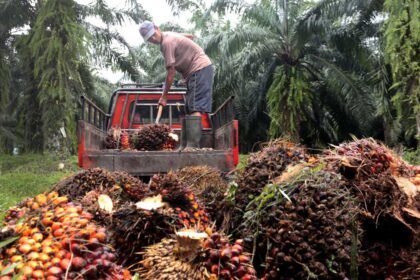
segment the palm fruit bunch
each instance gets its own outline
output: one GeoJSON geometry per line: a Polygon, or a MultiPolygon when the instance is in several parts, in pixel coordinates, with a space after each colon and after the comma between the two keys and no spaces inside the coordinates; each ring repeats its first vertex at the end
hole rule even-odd
{"type": "Polygon", "coordinates": [[[130,136],[128,132],[126,131],[122,131],[120,137],[120,148],[123,150],[130,149],[131,147],[130,140],[130,136]]]}
{"type": "Polygon", "coordinates": [[[140,275],[139,279],[152,280],[204,280],[208,279],[208,274],[205,267],[205,253],[202,247],[202,243],[207,234],[203,233],[185,231],[176,233],[176,239],[165,238],[160,242],[146,248],[146,249],[143,253],[142,251],[143,259],[140,263],[141,264],[140,275]]]}
{"type": "Polygon", "coordinates": [[[250,254],[245,253],[243,240],[239,239],[235,241],[233,245],[231,245],[226,237],[218,233],[213,233],[209,238],[205,240],[203,246],[206,251],[206,267],[210,273],[210,279],[237,279],[248,280],[257,279],[255,270],[252,266],[250,254]]]}
{"type": "Polygon", "coordinates": [[[95,225],[92,221],[92,215],[84,211],[80,205],[69,203],[67,197],[59,196],[55,191],[47,194],[41,194],[24,202],[21,207],[26,209],[26,213],[19,221],[8,224],[18,235],[18,239],[7,246],[0,254],[0,269],[6,279],[14,277],[21,279],[46,279],[50,280],[61,279],[131,279],[129,271],[116,264],[113,249],[106,245],[107,237],[106,230],[95,225]],[[35,202],[38,206],[34,209],[35,202]]]}
{"type": "Polygon", "coordinates": [[[145,247],[158,242],[169,235],[174,233],[174,230],[182,227],[180,220],[174,210],[158,200],[149,202],[147,198],[135,204],[131,203],[119,208],[112,213],[112,221],[109,227],[112,232],[112,245],[116,248],[119,262],[125,265],[132,265],[141,260],[141,255],[136,254],[145,247]]]}
{"type": "Polygon", "coordinates": [[[148,125],[135,132],[132,136],[134,148],[138,150],[149,151],[158,151],[163,149],[165,144],[172,138],[168,135],[171,133],[169,126],[162,124],[151,124],[153,125],[148,125]]]}
{"type": "Polygon", "coordinates": [[[132,145],[131,140],[132,142],[132,136],[128,131],[120,129],[121,128],[110,128],[112,129],[108,130],[107,134],[104,140],[104,147],[107,149],[122,149],[120,150],[130,149],[132,145]]]}
{"type": "Polygon", "coordinates": [[[392,277],[396,279],[417,279],[420,275],[420,270],[415,271],[416,264],[420,262],[418,251],[420,245],[418,236],[420,216],[420,199],[419,195],[412,197],[401,191],[401,187],[397,181],[401,182],[403,178],[396,178],[387,173],[383,173],[369,177],[362,181],[354,182],[350,185],[350,189],[354,196],[360,204],[359,211],[359,219],[361,223],[364,234],[361,238],[362,247],[360,254],[359,275],[365,279],[372,279],[392,277]]]}
{"type": "Polygon", "coordinates": [[[359,238],[362,245],[359,255],[359,275],[364,279],[374,279],[391,277],[397,279],[415,279],[420,277],[420,270],[415,268],[419,260],[418,252],[420,245],[418,236],[420,213],[420,197],[414,179],[418,171],[418,167],[409,165],[393,153],[390,149],[378,142],[369,138],[341,144],[333,149],[326,151],[323,158],[327,164],[327,169],[340,173],[348,180],[347,187],[360,206],[358,210],[360,223],[364,234],[359,238]]]}
{"type": "Polygon", "coordinates": [[[257,270],[266,280],[273,279],[305,279],[309,278],[328,279],[344,279],[350,277],[351,255],[351,249],[358,247],[357,241],[352,240],[352,236],[359,232],[357,225],[353,203],[349,193],[344,187],[345,183],[339,174],[321,171],[315,172],[307,167],[299,174],[280,184],[272,184],[265,187],[261,194],[252,201],[244,215],[246,232],[251,235],[255,243],[255,255],[254,264],[257,270]]]}
{"type": "Polygon", "coordinates": [[[118,149],[120,136],[121,134],[121,129],[116,128],[113,128],[109,129],[104,140],[104,147],[107,149],[118,149]]]}
{"type": "Polygon", "coordinates": [[[226,181],[222,179],[220,172],[214,168],[207,166],[191,166],[189,167],[185,167],[177,171],[176,174],[181,182],[189,186],[197,198],[203,205],[211,220],[216,223],[216,228],[220,229],[222,225],[229,224],[227,220],[228,216],[229,208],[225,201],[225,194],[228,187],[226,181]]]}
{"type": "Polygon", "coordinates": [[[415,169],[397,156],[387,147],[371,138],[361,139],[346,143],[341,144],[333,149],[324,152],[324,158],[329,164],[329,169],[342,173],[346,177],[350,179],[360,179],[362,180],[375,175],[386,172],[399,176],[406,176],[410,177],[414,175],[415,169]]]}
{"type": "Polygon", "coordinates": [[[123,172],[110,172],[100,168],[93,168],[79,173],[60,182],[54,188],[60,195],[68,197],[71,201],[81,201],[87,193],[94,191],[98,194],[106,194],[110,196],[116,205],[124,203],[126,201],[137,201],[142,199],[150,194],[148,186],[138,179],[123,172]]]}
{"type": "Polygon", "coordinates": [[[236,180],[238,187],[234,197],[236,210],[233,214],[232,229],[240,229],[239,226],[241,224],[243,212],[248,204],[254,197],[258,196],[263,188],[272,180],[280,176],[287,166],[293,163],[297,163],[303,161],[309,161],[310,159],[303,148],[292,143],[280,140],[278,140],[271,143],[260,151],[251,155],[244,169],[239,172],[236,180]]]}
{"type": "Polygon", "coordinates": [[[175,209],[182,223],[186,227],[197,227],[205,231],[209,224],[209,219],[208,215],[196,198],[194,194],[186,184],[182,183],[176,174],[172,171],[164,175],[155,175],[151,178],[150,185],[150,190],[162,195],[162,200],[167,203],[173,208],[175,209]]]}
{"type": "Polygon", "coordinates": [[[228,280],[241,279],[245,280],[250,279],[256,279],[255,272],[250,263],[250,256],[244,252],[241,240],[238,240],[231,246],[227,238],[217,233],[213,233],[210,237],[205,233],[189,229],[178,231],[175,235],[176,239],[164,239],[159,243],[148,247],[143,254],[143,262],[141,260],[140,279],[223,279],[228,280]]]}
{"type": "Polygon", "coordinates": [[[162,150],[172,150],[176,148],[179,142],[179,136],[173,132],[169,133],[168,137],[163,145],[162,150]]]}

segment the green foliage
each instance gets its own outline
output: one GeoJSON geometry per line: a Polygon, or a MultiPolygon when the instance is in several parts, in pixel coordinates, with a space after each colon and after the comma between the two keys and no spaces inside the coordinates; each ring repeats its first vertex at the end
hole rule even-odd
{"type": "Polygon", "coordinates": [[[398,117],[402,124],[406,133],[406,138],[410,138],[417,134],[417,139],[420,143],[420,53],[420,3],[415,0],[405,0],[401,1],[393,0],[385,0],[385,9],[388,13],[388,18],[385,29],[386,47],[385,46],[386,58],[392,68],[392,76],[394,82],[392,88],[397,93],[393,96],[392,100],[397,109],[398,117]]]}
{"type": "MultiPolygon", "coordinates": [[[[0,198],[0,213],[4,214],[7,209],[28,197],[31,197],[48,190],[57,182],[72,174],[78,170],[77,163],[77,159],[75,156],[63,161],[53,155],[28,154],[15,156],[0,154],[0,191],[2,194],[0,198]],[[58,163],[64,162],[65,169],[58,171],[58,163]]],[[[4,217],[1,215],[0,220],[4,217]]]]}
{"type": "Polygon", "coordinates": [[[239,163],[237,167],[237,169],[241,169],[245,168],[245,167],[247,163],[248,157],[249,159],[249,154],[240,154],[239,157],[239,163]]]}
{"type": "Polygon", "coordinates": [[[93,1],[86,5],[70,0],[63,1],[51,0],[36,1],[20,0],[5,0],[0,2],[0,16],[2,23],[0,30],[0,112],[3,124],[5,119],[14,121],[14,131],[8,130],[7,137],[4,131],[5,125],[0,126],[0,150],[7,150],[18,145],[26,151],[41,151],[55,147],[63,148],[75,150],[75,134],[77,101],[80,94],[87,94],[92,100],[100,101],[102,108],[107,103],[111,90],[105,96],[100,87],[97,92],[94,88],[100,84],[104,85],[103,81],[98,81],[93,77],[89,63],[121,70],[134,79],[138,78],[137,62],[133,51],[121,35],[113,31],[113,27],[131,21],[138,22],[150,16],[137,1],[129,0],[122,9],[114,9],[107,6],[106,1],[101,0],[93,1]],[[104,25],[95,26],[90,23],[89,17],[97,17],[104,25]],[[68,139],[64,139],[57,132],[60,127],[66,127],[68,139]],[[20,32],[20,27],[25,29],[29,28],[28,32],[20,32]],[[11,131],[15,137],[11,138],[11,131]],[[100,96],[96,97],[98,91],[100,96]]]}
{"type": "MultiPolygon", "coordinates": [[[[48,0],[42,7],[35,23],[29,42],[35,65],[34,70],[34,75],[35,79],[39,80],[38,88],[39,92],[38,97],[42,111],[43,131],[44,139],[52,140],[58,134],[60,127],[64,127],[70,137],[75,137],[75,131],[76,127],[75,120],[76,101],[78,96],[83,92],[83,86],[78,69],[83,62],[85,53],[85,47],[82,43],[86,33],[77,21],[74,5],[74,1],[48,0]]],[[[61,146],[69,145],[63,141],[59,141],[61,146]]],[[[44,143],[48,145],[53,143],[44,143]]]]}
{"type": "Polygon", "coordinates": [[[149,13],[142,8],[141,4],[134,0],[125,1],[124,9],[111,9],[104,0],[95,0],[87,5],[77,4],[75,9],[80,23],[90,36],[87,38],[92,50],[90,58],[92,64],[102,67],[106,67],[120,70],[135,82],[139,79],[140,74],[137,68],[138,64],[138,58],[135,53],[135,49],[130,46],[121,35],[114,31],[112,27],[125,24],[128,20],[137,23],[143,20],[150,19],[149,13]],[[91,24],[87,19],[92,16],[101,20],[100,26],[91,24]]]}
{"type": "Polygon", "coordinates": [[[268,102],[269,114],[272,120],[270,127],[270,136],[273,138],[277,138],[281,136],[287,136],[298,141],[299,141],[299,129],[298,125],[305,119],[304,110],[304,106],[310,103],[311,95],[309,84],[309,81],[305,74],[305,71],[299,71],[298,66],[281,65],[277,67],[272,84],[267,94],[268,102]],[[288,135],[284,135],[287,133],[291,133],[288,135]]]}
{"type": "Polygon", "coordinates": [[[8,62],[4,59],[4,55],[1,49],[0,50],[0,111],[1,113],[6,105],[7,105],[8,101],[9,94],[10,70],[8,66],[8,62]]]}
{"type": "MultiPolygon", "coordinates": [[[[305,1],[257,1],[253,4],[228,1],[217,1],[213,8],[230,9],[236,5],[241,17],[241,22],[235,29],[216,33],[208,40],[206,51],[216,59],[217,71],[215,85],[218,96],[220,90],[237,95],[240,123],[245,123],[247,127],[240,127],[247,140],[255,137],[257,128],[264,128],[270,122],[270,137],[288,136],[298,141],[306,141],[310,143],[336,143],[347,138],[350,132],[361,136],[369,133],[372,123],[365,121],[374,119],[374,96],[361,85],[363,76],[354,74],[355,65],[350,63],[348,57],[341,53],[339,42],[346,38],[347,49],[360,49],[359,55],[369,55],[368,51],[360,47],[362,40],[354,40],[355,34],[340,25],[344,15],[350,8],[339,8],[343,1],[324,0],[317,3],[309,3],[305,1]],[[337,9],[343,12],[338,15],[337,9]]],[[[264,133],[259,133],[263,142],[264,133]]]]}
{"type": "Polygon", "coordinates": [[[420,149],[404,149],[403,154],[403,156],[404,160],[405,160],[411,164],[416,165],[420,165],[420,149]]]}

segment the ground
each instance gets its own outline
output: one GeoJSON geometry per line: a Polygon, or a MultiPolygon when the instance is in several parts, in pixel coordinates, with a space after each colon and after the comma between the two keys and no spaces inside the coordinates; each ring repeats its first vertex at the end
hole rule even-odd
{"type": "Polygon", "coordinates": [[[66,160],[60,160],[59,156],[51,155],[40,155],[28,154],[15,156],[7,155],[0,155],[0,220],[2,220],[5,211],[10,207],[15,205],[27,197],[31,197],[48,190],[54,184],[78,170],[77,163],[77,157],[74,156],[66,160]],[[59,163],[64,163],[64,168],[59,171],[59,163]]]}

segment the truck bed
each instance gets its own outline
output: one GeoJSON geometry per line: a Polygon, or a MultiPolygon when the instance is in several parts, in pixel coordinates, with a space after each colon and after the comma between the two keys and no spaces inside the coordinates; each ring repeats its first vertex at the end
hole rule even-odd
{"type": "Polygon", "coordinates": [[[218,169],[222,172],[228,172],[234,169],[237,163],[232,147],[237,146],[233,143],[237,132],[237,121],[235,120],[219,128],[214,132],[209,131],[202,139],[202,145],[206,142],[213,143],[212,149],[206,149],[194,151],[149,151],[127,150],[119,150],[103,149],[103,143],[107,133],[89,123],[83,121],[79,121],[79,163],[85,169],[97,167],[104,168],[111,171],[124,171],[136,176],[149,176],[154,174],[163,173],[188,166],[207,165],[218,169]]]}
{"type": "MultiPolygon", "coordinates": [[[[106,114],[88,99],[84,97],[81,103],[82,118],[78,123],[78,144],[79,166],[85,169],[97,167],[103,168],[112,171],[124,171],[136,176],[149,176],[155,174],[164,173],[188,166],[192,166],[205,165],[219,169],[222,172],[228,172],[234,170],[238,162],[238,121],[234,119],[233,106],[233,97],[228,98],[214,113],[209,115],[211,122],[211,128],[203,128],[200,144],[204,149],[193,151],[150,151],[128,150],[117,150],[105,149],[104,144],[108,129],[110,125],[109,120],[112,114],[106,114]]],[[[174,132],[180,134],[180,128],[174,128],[174,132]]],[[[124,95],[127,101],[128,94],[124,95]]],[[[122,129],[130,130],[123,126],[122,129]]],[[[118,115],[124,115],[124,113],[118,113],[118,115]]],[[[121,102],[125,103],[123,98],[121,102]]]]}

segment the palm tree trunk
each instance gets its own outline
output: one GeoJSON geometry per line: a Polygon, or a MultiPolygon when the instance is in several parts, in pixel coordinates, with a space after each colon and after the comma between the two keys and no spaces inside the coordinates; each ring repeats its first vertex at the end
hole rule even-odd
{"type": "Polygon", "coordinates": [[[417,138],[417,148],[420,149],[420,113],[419,111],[416,115],[416,119],[417,131],[416,140],[417,138]]]}

